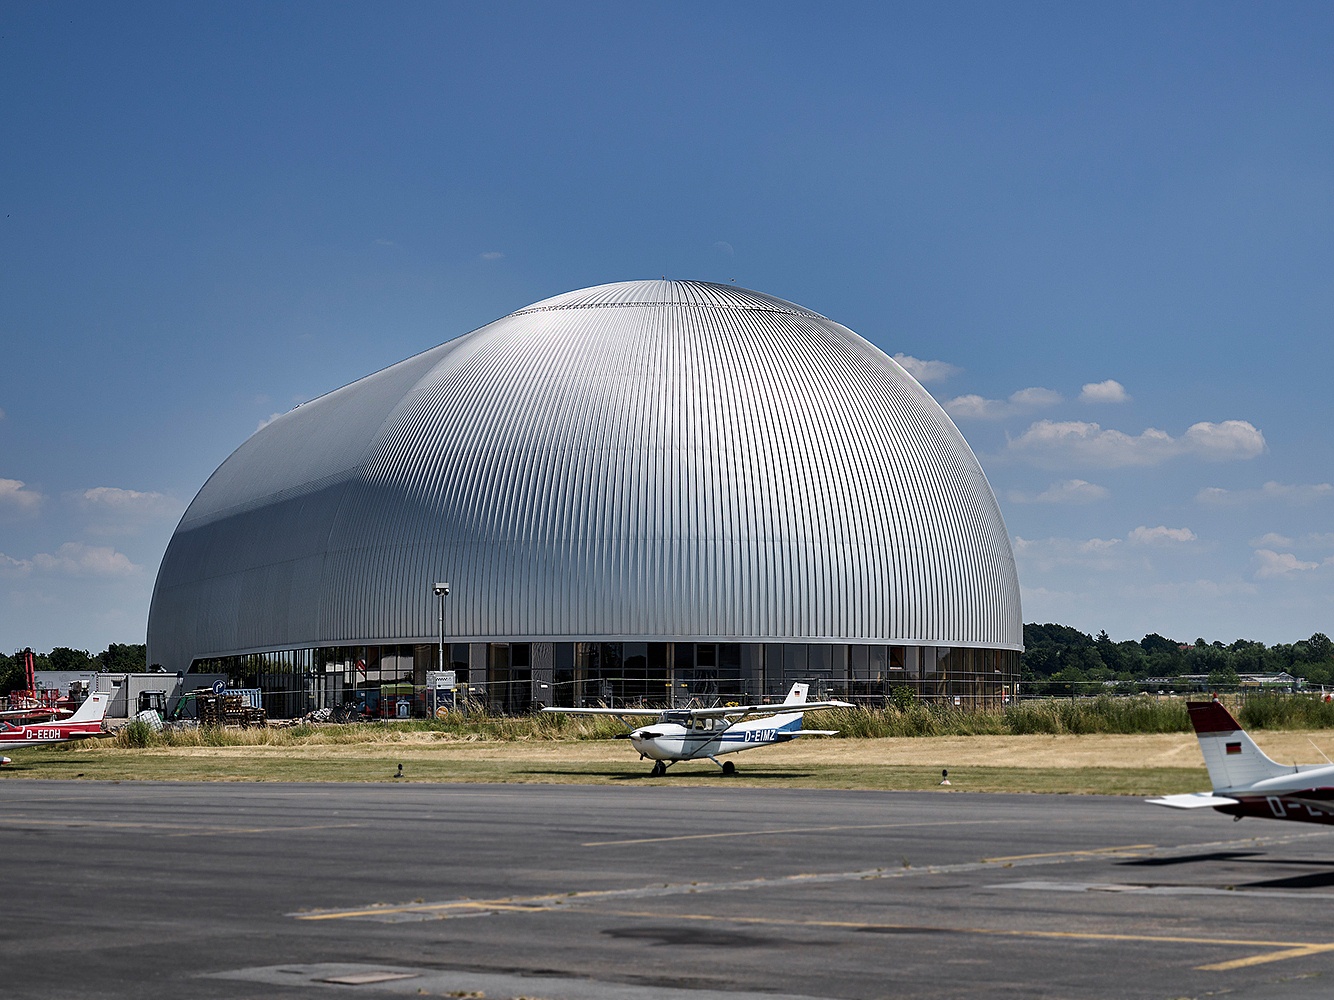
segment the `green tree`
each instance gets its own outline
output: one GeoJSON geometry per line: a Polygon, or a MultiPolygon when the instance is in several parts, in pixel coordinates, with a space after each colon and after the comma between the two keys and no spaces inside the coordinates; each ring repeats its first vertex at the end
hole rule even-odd
{"type": "Polygon", "coordinates": [[[1140,645],[1147,654],[1151,655],[1158,653],[1181,655],[1180,644],[1175,641],[1162,636],[1156,633],[1147,634],[1141,641],[1140,645]]]}
{"type": "Polygon", "coordinates": [[[49,666],[38,665],[37,669],[46,669],[62,671],[96,670],[97,662],[90,656],[88,652],[64,647],[54,647],[46,658],[49,662],[49,666]]]}
{"type": "Polygon", "coordinates": [[[21,661],[18,657],[4,654],[0,654],[0,693],[7,694],[13,691],[22,690],[25,686],[25,676],[21,661]]]}
{"type": "Polygon", "coordinates": [[[1326,634],[1318,632],[1311,636],[1307,642],[1312,658],[1316,662],[1334,661],[1334,644],[1326,634]]]}
{"type": "Polygon", "coordinates": [[[1046,686],[1048,694],[1067,696],[1093,692],[1094,686],[1089,684],[1089,679],[1086,673],[1077,667],[1066,667],[1059,671],[1051,677],[1046,686]]]}
{"type": "Polygon", "coordinates": [[[122,644],[112,643],[96,658],[102,670],[113,673],[134,672],[144,672],[147,668],[146,644],[122,644]]]}
{"type": "Polygon", "coordinates": [[[1128,669],[1127,658],[1123,652],[1122,647],[1113,641],[1104,630],[1099,633],[1095,641],[1095,646],[1099,656],[1105,666],[1114,673],[1122,673],[1128,669]]]}

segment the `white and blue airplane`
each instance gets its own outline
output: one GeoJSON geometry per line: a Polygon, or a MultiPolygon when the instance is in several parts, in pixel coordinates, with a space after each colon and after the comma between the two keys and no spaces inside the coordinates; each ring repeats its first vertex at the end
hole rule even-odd
{"type": "Polygon", "coordinates": [[[708,759],[716,763],[727,776],[736,772],[733,761],[718,761],[718,756],[788,741],[801,736],[833,736],[837,730],[807,730],[802,728],[802,713],[819,709],[855,706],[843,701],[807,702],[808,683],[794,683],[785,702],[683,709],[543,708],[543,712],[576,715],[604,715],[624,718],[656,716],[656,722],[632,730],[627,737],[642,759],[653,759],[652,776],[661,776],[677,761],[708,759]]]}

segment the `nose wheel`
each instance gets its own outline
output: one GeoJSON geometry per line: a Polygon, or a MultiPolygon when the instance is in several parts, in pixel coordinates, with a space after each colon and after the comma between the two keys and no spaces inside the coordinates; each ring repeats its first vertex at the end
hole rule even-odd
{"type": "Polygon", "coordinates": [[[660,760],[654,761],[654,763],[650,773],[652,777],[660,777],[665,775],[667,768],[665,763],[660,760]]]}

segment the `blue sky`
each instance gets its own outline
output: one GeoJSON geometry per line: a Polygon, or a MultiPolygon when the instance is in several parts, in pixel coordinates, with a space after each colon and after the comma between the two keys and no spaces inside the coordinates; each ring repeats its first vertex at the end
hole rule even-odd
{"type": "Polygon", "coordinates": [[[78,4],[9,2],[0,7],[0,262],[0,649],[142,642],[156,566],[180,514],[214,468],[264,421],[294,405],[554,293],[608,281],[659,276],[733,282],[813,307],[898,356],[954,416],[994,484],[1016,550],[1027,621],[1057,621],[1115,637],[1287,641],[1334,630],[1334,397],[1329,384],[1334,351],[1334,6],[1307,3],[987,4],[78,4]]]}

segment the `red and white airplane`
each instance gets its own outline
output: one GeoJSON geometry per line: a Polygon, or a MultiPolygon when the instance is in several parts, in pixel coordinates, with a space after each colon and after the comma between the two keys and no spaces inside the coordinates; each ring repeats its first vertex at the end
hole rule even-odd
{"type": "MultiPolygon", "coordinates": [[[[72,716],[65,720],[18,725],[0,719],[0,750],[47,745],[76,739],[99,736],[103,733],[103,724],[111,695],[107,692],[98,692],[89,696],[72,716]]],[[[0,757],[0,765],[10,763],[9,757],[0,757]]]]}
{"type": "Polygon", "coordinates": [[[1211,702],[1187,702],[1188,707],[1214,791],[1165,796],[1146,800],[1153,804],[1186,809],[1209,807],[1238,819],[1252,817],[1316,823],[1334,823],[1334,763],[1317,765],[1283,765],[1267,757],[1221,703],[1211,702]]]}

